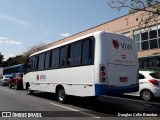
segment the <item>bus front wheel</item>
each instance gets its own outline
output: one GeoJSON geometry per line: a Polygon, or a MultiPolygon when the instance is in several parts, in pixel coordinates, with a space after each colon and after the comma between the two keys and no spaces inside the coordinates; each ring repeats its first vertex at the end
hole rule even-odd
{"type": "Polygon", "coordinates": [[[66,96],[65,91],[63,87],[60,87],[57,92],[57,98],[58,102],[63,103],[63,104],[66,103],[66,96]]]}
{"type": "Polygon", "coordinates": [[[33,93],[33,89],[32,91],[29,84],[27,87],[27,93],[28,95],[32,95],[33,93]]]}
{"type": "Polygon", "coordinates": [[[9,88],[12,88],[12,86],[9,82],[9,88]]]}

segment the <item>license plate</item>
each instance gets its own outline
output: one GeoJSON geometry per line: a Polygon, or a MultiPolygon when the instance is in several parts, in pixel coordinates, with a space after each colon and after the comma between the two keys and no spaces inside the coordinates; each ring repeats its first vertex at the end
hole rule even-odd
{"type": "Polygon", "coordinates": [[[127,82],[128,80],[128,78],[126,77],[120,77],[120,81],[123,82],[127,82]]]}

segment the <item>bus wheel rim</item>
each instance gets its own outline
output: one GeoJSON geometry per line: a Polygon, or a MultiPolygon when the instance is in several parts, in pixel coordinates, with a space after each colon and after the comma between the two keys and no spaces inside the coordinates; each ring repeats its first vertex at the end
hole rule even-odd
{"type": "Polygon", "coordinates": [[[59,100],[62,101],[63,101],[65,97],[65,93],[63,89],[59,91],[59,100]]]}
{"type": "Polygon", "coordinates": [[[30,87],[28,87],[27,92],[30,93],[31,92],[30,87]]]}

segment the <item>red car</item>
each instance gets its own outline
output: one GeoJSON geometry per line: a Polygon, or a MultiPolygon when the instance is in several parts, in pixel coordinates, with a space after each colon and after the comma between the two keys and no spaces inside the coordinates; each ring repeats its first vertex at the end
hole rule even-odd
{"type": "Polygon", "coordinates": [[[12,88],[14,85],[14,87],[17,91],[19,89],[23,89],[23,74],[21,73],[16,73],[11,79],[9,83],[9,88],[12,88]]]}

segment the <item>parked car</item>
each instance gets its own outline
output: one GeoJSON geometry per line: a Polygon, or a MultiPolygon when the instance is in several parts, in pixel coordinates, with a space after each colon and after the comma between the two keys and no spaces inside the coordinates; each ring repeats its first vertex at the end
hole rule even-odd
{"type": "Polygon", "coordinates": [[[160,72],[150,71],[139,71],[139,91],[137,92],[132,93],[128,93],[126,94],[131,95],[140,96],[143,100],[147,101],[151,101],[152,99],[152,98],[156,97],[160,97],[160,72]]]}
{"type": "Polygon", "coordinates": [[[11,79],[9,83],[9,88],[10,88],[14,87],[17,91],[19,89],[23,89],[23,74],[21,73],[16,73],[11,79]]]}
{"type": "Polygon", "coordinates": [[[4,86],[7,85],[8,86],[12,76],[14,75],[3,75],[3,76],[0,80],[0,85],[4,86]]]}

